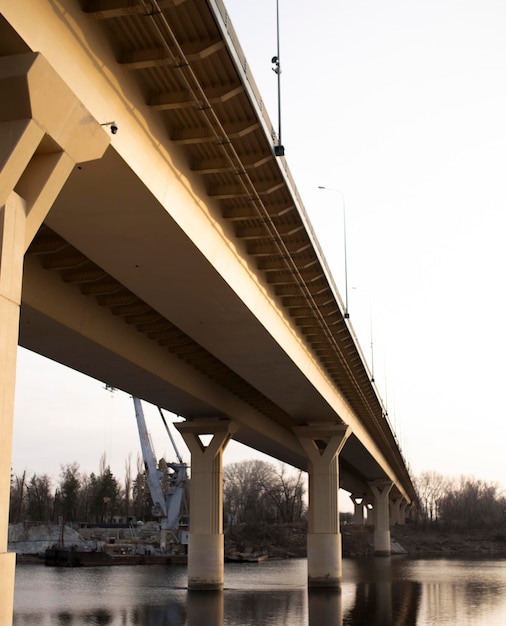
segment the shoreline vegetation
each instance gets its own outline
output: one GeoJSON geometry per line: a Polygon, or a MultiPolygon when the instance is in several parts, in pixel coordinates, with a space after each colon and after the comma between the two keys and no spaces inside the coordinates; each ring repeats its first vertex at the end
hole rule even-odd
{"type": "MultiPolygon", "coordinates": [[[[139,457],[134,471],[129,457],[125,465],[125,477],[123,483],[114,476],[103,454],[100,460],[98,473],[83,473],[76,462],[62,466],[57,485],[49,475],[11,476],[9,549],[22,554],[39,554],[59,541],[57,519],[65,520],[65,532],[79,531],[74,539],[65,539],[65,546],[77,545],[79,549],[89,549],[84,540],[99,541],[124,540],[160,547],[159,525],[153,516],[153,503],[143,463],[139,457]],[[52,525],[52,537],[28,536],[52,525]],[[118,521],[131,522],[127,527],[113,526],[118,521]],[[89,522],[72,524],[70,520],[85,520],[89,522]],[[31,548],[22,544],[35,540],[31,548]],[[42,520],[30,524],[24,520],[42,520]]],[[[506,497],[499,485],[471,477],[448,477],[435,472],[425,472],[413,480],[419,499],[415,504],[418,521],[390,527],[392,553],[414,556],[491,555],[506,555],[506,497]]],[[[302,558],[306,556],[307,525],[307,480],[302,470],[258,460],[250,460],[223,466],[223,517],[226,553],[268,553],[270,558],[302,558]]],[[[374,555],[374,529],[370,526],[354,526],[352,513],[341,512],[342,556],[359,557],[374,555]]],[[[161,490],[168,494],[174,477],[169,463],[162,458],[158,463],[161,490]]],[[[186,524],[190,515],[187,496],[180,511],[181,519],[186,524]]]]}
{"type": "MultiPolygon", "coordinates": [[[[452,529],[436,523],[428,524],[419,523],[391,527],[392,555],[405,555],[411,557],[506,557],[506,525],[490,528],[452,529]]],[[[243,524],[227,528],[225,534],[225,552],[233,550],[263,551],[272,559],[306,558],[306,523],[300,522],[288,524],[243,524]]],[[[59,526],[49,524],[31,525],[17,524],[10,527],[9,550],[18,553],[18,562],[44,562],[38,556],[59,540],[59,526]]],[[[342,543],[343,558],[359,558],[374,555],[374,532],[372,527],[344,524],[341,529],[342,543]]],[[[125,541],[128,529],[109,528],[66,529],[65,545],[78,545],[80,550],[99,539],[125,541]]],[[[157,546],[159,539],[158,525],[153,523],[143,528],[143,534],[134,540],[145,545],[157,546]]]]}
{"type": "MultiPolygon", "coordinates": [[[[412,557],[437,557],[506,556],[506,526],[485,528],[453,528],[435,523],[429,524],[419,523],[394,526],[390,529],[391,534],[392,554],[405,554],[412,557]],[[397,551],[395,546],[399,546],[401,550],[397,551]]],[[[351,525],[342,529],[343,541],[343,556],[356,557],[372,555],[374,551],[373,529],[369,527],[365,528],[352,527],[351,525]]]]}
{"type": "MultiPolygon", "coordinates": [[[[487,528],[451,528],[445,525],[434,523],[411,524],[391,526],[392,555],[401,554],[413,557],[446,556],[506,556],[506,524],[487,528]]],[[[303,522],[295,524],[271,525],[267,527],[251,525],[230,528],[225,536],[226,542],[235,541],[239,546],[255,545],[263,548],[274,558],[295,558],[306,557],[306,526],[303,522]]],[[[342,555],[348,559],[374,555],[374,529],[370,526],[356,526],[352,524],[345,524],[341,526],[342,548],[342,555]]]]}

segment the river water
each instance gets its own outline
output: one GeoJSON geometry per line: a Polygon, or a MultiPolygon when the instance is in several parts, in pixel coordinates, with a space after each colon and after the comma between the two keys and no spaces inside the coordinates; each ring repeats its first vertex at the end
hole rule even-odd
{"type": "Polygon", "coordinates": [[[344,559],[342,591],[306,591],[306,560],[268,561],[258,564],[225,564],[225,592],[187,592],[185,566],[146,566],[94,567],[77,569],[53,568],[37,565],[19,564],[16,570],[14,626],[299,626],[390,626],[504,626],[506,622],[506,559],[483,560],[423,559],[415,560],[403,557],[344,559]]]}

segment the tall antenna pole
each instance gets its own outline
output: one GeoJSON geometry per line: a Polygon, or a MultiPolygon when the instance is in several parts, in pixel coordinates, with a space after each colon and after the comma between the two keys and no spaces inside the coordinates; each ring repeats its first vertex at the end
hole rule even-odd
{"type": "Polygon", "coordinates": [[[274,65],[273,70],[277,75],[278,91],[278,140],[277,145],[274,146],[274,150],[275,156],[284,156],[284,146],[282,145],[281,134],[281,86],[280,77],[281,73],[280,56],[280,33],[279,10],[279,0],[276,0],[276,10],[277,32],[277,55],[273,57],[271,61],[274,65]]]}
{"type": "Polygon", "coordinates": [[[372,303],[370,293],[369,295],[369,303],[370,325],[370,338],[371,360],[371,382],[375,382],[374,369],[374,358],[373,335],[373,324],[372,307],[372,303]]]}
{"type": "Polygon", "coordinates": [[[348,268],[347,245],[347,237],[346,214],[346,206],[344,194],[340,190],[318,185],[318,189],[330,191],[340,194],[342,201],[343,234],[344,265],[345,298],[345,307],[344,318],[349,319],[348,298],[348,268]]]}

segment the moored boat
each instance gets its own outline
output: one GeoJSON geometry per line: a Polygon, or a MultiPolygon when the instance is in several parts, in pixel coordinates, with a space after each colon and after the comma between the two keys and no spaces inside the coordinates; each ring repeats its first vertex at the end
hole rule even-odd
{"type": "Polygon", "coordinates": [[[268,559],[268,554],[263,552],[248,552],[230,551],[225,556],[225,560],[229,562],[252,563],[258,563],[264,561],[268,559]]]}
{"type": "Polygon", "coordinates": [[[167,564],[183,564],[187,562],[187,555],[177,554],[149,554],[127,553],[113,553],[103,550],[81,550],[73,548],[67,548],[55,546],[46,550],[44,556],[44,563],[48,566],[73,567],[134,565],[167,564]]]}

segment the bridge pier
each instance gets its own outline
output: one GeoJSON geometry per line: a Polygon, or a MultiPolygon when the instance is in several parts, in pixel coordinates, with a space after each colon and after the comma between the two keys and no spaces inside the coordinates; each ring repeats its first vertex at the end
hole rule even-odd
{"type": "Polygon", "coordinates": [[[367,510],[366,525],[369,526],[374,526],[375,523],[374,518],[374,503],[368,499],[366,502],[366,512],[367,510]]]}
{"type": "Polygon", "coordinates": [[[390,525],[397,525],[401,523],[401,504],[403,500],[401,496],[390,501],[390,525]]]}
{"type": "Polygon", "coordinates": [[[365,498],[364,494],[349,494],[354,506],[353,524],[359,526],[364,526],[365,520],[364,514],[365,498]]]}
{"type": "Polygon", "coordinates": [[[399,524],[401,525],[405,525],[406,518],[408,506],[408,502],[404,499],[403,499],[400,505],[400,509],[399,524]]]}
{"type": "Polygon", "coordinates": [[[9,507],[15,384],[20,303],[21,293],[24,232],[22,226],[24,213],[22,200],[16,195],[11,195],[0,209],[0,370],[1,374],[0,403],[0,581],[0,624],[4,626],[12,623],[15,566],[16,558],[15,553],[7,553],[9,507]]]}
{"type": "Polygon", "coordinates": [[[389,504],[389,494],[393,486],[393,482],[388,480],[377,480],[369,482],[369,485],[375,498],[374,517],[375,521],[374,540],[374,551],[377,556],[389,556],[391,552],[390,523],[389,504]]]}
{"type": "Polygon", "coordinates": [[[342,548],[339,521],[338,499],[339,485],[339,471],[338,456],[351,432],[347,425],[319,424],[297,427],[293,429],[305,451],[309,461],[309,508],[307,546],[308,584],[309,588],[326,587],[339,587],[342,576],[342,548]]]}
{"type": "Polygon", "coordinates": [[[207,419],[184,422],[175,425],[183,437],[191,453],[190,526],[188,553],[188,589],[193,590],[222,590],[224,585],[224,549],[223,516],[222,461],[223,452],[238,426],[230,420],[207,419]],[[210,444],[205,446],[199,436],[213,434],[210,444]]]}
{"type": "Polygon", "coordinates": [[[7,552],[15,383],[24,254],[76,163],[101,158],[109,142],[108,136],[40,54],[29,53],[0,58],[0,92],[10,96],[0,99],[0,370],[1,374],[0,397],[0,581],[0,626],[10,626],[12,622],[15,567],[15,554],[7,552]]]}

